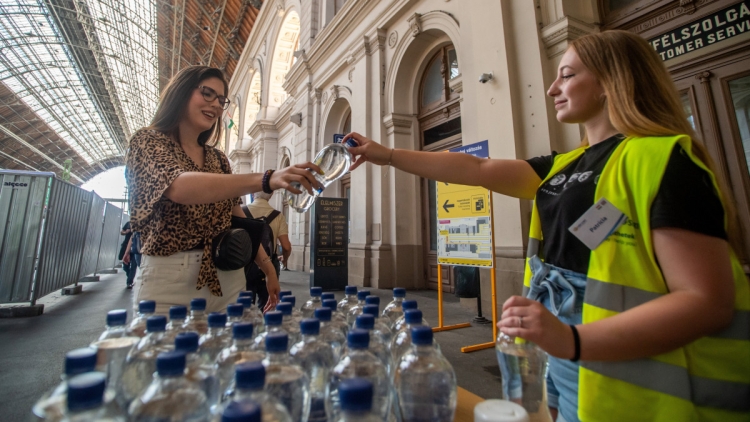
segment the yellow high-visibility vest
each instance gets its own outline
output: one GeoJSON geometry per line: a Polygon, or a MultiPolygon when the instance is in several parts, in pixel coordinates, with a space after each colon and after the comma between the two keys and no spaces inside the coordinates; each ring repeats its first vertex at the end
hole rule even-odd
{"type": "MultiPolygon", "coordinates": [[[[702,338],[673,351],[649,358],[616,362],[582,361],[579,374],[578,415],[582,421],[715,421],[719,422],[750,421],[750,285],[733,250],[731,256],[735,290],[735,313],[731,325],[724,330],[702,338]]],[[[592,323],[628,310],[668,293],[668,288],[655,257],[650,225],[650,209],[658,191],[673,148],[679,143],[694,163],[709,173],[716,190],[720,193],[715,177],[693,153],[690,136],[626,138],[615,150],[603,169],[596,186],[595,201],[604,198],[626,214],[629,220],[591,253],[583,309],[583,324],[592,323]]],[[[543,240],[538,210],[535,201],[532,213],[524,286],[528,290],[531,277],[528,258],[539,254],[543,240]]],[[[586,148],[580,148],[565,154],[557,155],[545,182],[582,155],[586,148]]]]}

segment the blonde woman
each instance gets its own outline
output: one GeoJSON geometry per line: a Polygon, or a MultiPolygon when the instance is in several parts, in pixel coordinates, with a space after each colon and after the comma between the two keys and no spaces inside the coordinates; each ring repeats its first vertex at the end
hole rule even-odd
{"type": "Polygon", "coordinates": [[[732,238],[737,234],[732,197],[717,179],[714,165],[686,119],[673,84],[660,59],[645,40],[625,31],[609,31],[576,39],[561,59],[557,77],[549,89],[560,122],[584,125],[586,133],[582,146],[570,152],[525,160],[483,160],[464,154],[446,154],[388,149],[356,133],[348,134],[361,144],[349,150],[359,157],[354,168],[367,161],[381,165],[391,162],[394,167],[430,179],[452,183],[483,186],[502,194],[534,200],[523,298],[517,295],[505,301],[499,328],[503,333],[533,341],[550,355],[548,386],[550,410],[557,421],[731,421],[750,420],[750,289],[734,251],[732,238]],[[611,234],[588,246],[569,230],[570,225],[604,199],[608,210],[623,214],[624,224],[611,234]]]}

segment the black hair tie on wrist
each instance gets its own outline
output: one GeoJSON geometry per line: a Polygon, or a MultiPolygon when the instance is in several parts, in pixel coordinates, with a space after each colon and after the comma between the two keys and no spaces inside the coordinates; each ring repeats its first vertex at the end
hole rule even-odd
{"type": "Polygon", "coordinates": [[[575,326],[574,325],[570,325],[573,334],[574,340],[574,349],[575,347],[574,357],[569,361],[576,362],[579,360],[580,356],[580,339],[579,334],[575,326]]]}
{"type": "Polygon", "coordinates": [[[264,193],[269,194],[273,194],[273,191],[270,186],[270,179],[275,170],[271,169],[265,172],[262,179],[262,189],[264,193]]]}

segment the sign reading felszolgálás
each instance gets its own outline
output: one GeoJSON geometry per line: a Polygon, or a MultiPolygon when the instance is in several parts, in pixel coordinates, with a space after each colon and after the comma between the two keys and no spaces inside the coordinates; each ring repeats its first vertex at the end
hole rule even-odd
{"type": "Polygon", "coordinates": [[[650,43],[664,61],[669,60],[716,43],[750,31],[750,0],[745,0],[693,22],[649,40],[650,43]]]}

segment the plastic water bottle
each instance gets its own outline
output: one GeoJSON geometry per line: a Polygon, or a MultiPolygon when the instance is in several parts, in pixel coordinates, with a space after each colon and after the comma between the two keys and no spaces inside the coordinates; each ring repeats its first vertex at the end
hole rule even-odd
{"type": "Polygon", "coordinates": [[[261,420],[266,420],[265,415],[261,413],[261,408],[259,404],[253,401],[244,401],[240,402],[232,402],[222,411],[221,418],[216,420],[220,422],[261,422],[261,420]]]}
{"type": "Polygon", "coordinates": [[[324,300],[335,300],[335,294],[331,292],[325,292],[321,294],[321,301],[324,300]]]}
{"type": "Polygon", "coordinates": [[[223,405],[226,409],[231,403],[251,401],[257,403],[261,406],[262,417],[264,422],[292,422],[291,417],[285,407],[274,395],[270,394],[264,390],[266,374],[265,368],[261,362],[245,362],[236,364],[235,371],[234,380],[231,388],[227,395],[228,402],[223,405]]]}
{"type": "Polygon", "coordinates": [[[303,305],[301,309],[301,313],[303,318],[313,318],[314,310],[322,306],[322,287],[310,287],[310,294],[311,298],[303,305]]]}
{"type": "Polygon", "coordinates": [[[366,297],[371,295],[369,290],[361,290],[357,292],[357,303],[350,307],[346,315],[348,324],[353,327],[356,321],[356,317],[360,315],[364,306],[366,305],[366,297]]]}
{"type": "Polygon", "coordinates": [[[265,339],[269,333],[287,333],[284,329],[282,324],[283,322],[283,314],[279,311],[269,311],[264,315],[265,325],[265,330],[258,334],[253,341],[253,348],[256,350],[265,351],[265,339]]]}
{"type": "Polygon", "coordinates": [[[502,376],[502,399],[521,404],[528,413],[531,421],[542,420],[549,420],[548,410],[545,404],[545,382],[547,359],[547,354],[535,344],[522,339],[511,337],[499,332],[496,344],[496,352],[502,376]]]}
{"type": "Polygon", "coordinates": [[[363,314],[358,316],[354,326],[359,329],[367,330],[370,336],[368,349],[382,362],[388,371],[391,375],[392,361],[389,348],[380,336],[374,330],[374,323],[375,319],[373,315],[363,314]]]}
{"type": "MultiPolygon", "coordinates": [[[[289,335],[290,339],[290,344],[296,343],[301,337],[299,325],[299,321],[292,314],[292,304],[289,302],[283,302],[276,305],[276,310],[282,312],[283,318],[282,326],[285,332],[289,335]]],[[[285,299],[290,297],[292,296],[286,296],[285,299]]]]}
{"type": "Polygon", "coordinates": [[[266,356],[262,363],[266,370],[266,380],[265,391],[278,398],[281,403],[285,406],[294,421],[307,421],[310,410],[309,380],[303,368],[293,362],[287,351],[289,338],[286,333],[273,333],[266,336],[266,356]]]}
{"type": "Polygon", "coordinates": [[[167,344],[174,344],[174,341],[177,335],[182,332],[186,332],[185,328],[183,328],[185,324],[187,316],[187,308],[182,305],[175,305],[170,307],[169,312],[169,319],[164,336],[164,342],[167,344]]]}
{"type": "Polygon", "coordinates": [[[106,379],[105,374],[98,372],[88,372],[88,373],[77,375],[71,378],[67,384],[67,411],[65,416],[61,419],[47,419],[47,421],[84,422],[96,421],[101,422],[125,422],[125,417],[120,412],[115,410],[112,406],[106,406],[104,398],[106,379]]]}
{"type": "Polygon", "coordinates": [[[237,303],[241,303],[243,306],[243,316],[242,318],[243,322],[252,323],[254,327],[254,334],[258,335],[257,334],[263,331],[264,327],[264,321],[263,314],[253,303],[253,299],[248,296],[241,296],[237,299],[237,303]]]}
{"type": "Polygon", "coordinates": [[[260,362],[265,357],[263,352],[255,349],[253,338],[253,326],[249,323],[237,323],[232,327],[233,337],[233,341],[232,345],[222,350],[219,354],[216,360],[218,368],[218,375],[220,383],[220,391],[223,395],[231,383],[235,370],[235,365],[244,362],[251,362],[255,361],[260,362]]]}
{"type": "Polygon", "coordinates": [[[281,290],[279,294],[279,299],[280,301],[283,297],[288,296],[293,294],[291,290],[281,290]]]}
{"type": "Polygon", "coordinates": [[[346,315],[350,307],[356,305],[357,301],[357,286],[345,286],[345,295],[343,299],[338,303],[338,310],[346,315]]]}
{"type": "Polygon", "coordinates": [[[327,308],[317,308],[314,313],[315,318],[320,321],[320,330],[319,339],[329,345],[333,351],[335,363],[339,361],[343,348],[346,343],[346,336],[339,326],[332,323],[331,318],[331,309],[327,308]]]}
{"type": "Polygon", "coordinates": [[[108,311],[106,319],[106,327],[104,332],[100,335],[99,340],[103,340],[113,338],[119,338],[127,336],[126,332],[127,330],[127,312],[123,309],[108,311]]]}
{"type": "Polygon", "coordinates": [[[455,373],[451,365],[438,349],[433,346],[433,333],[431,327],[420,325],[411,329],[412,344],[411,349],[403,358],[397,366],[394,381],[398,397],[402,420],[411,422],[415,421],[453,422],[457,401],[457,383],[455,373]]]}
{"type": "Polygon", "coordinates": [[[143,337],[145,336],[146,326],[146,319],[149,317],[154,315],[156,306],[156,302],[152,300],[143,300],[139,302],[137,315],[131,322],[126,331],[126,335],[130,336],[143,337]]]}
{"type": "Polygon", "coordinates": [[[339,400],[341,404],[341,416],[338,422],[385,422],[386,420],[372,412],[373,392],[373,385],[369,380],[361,378],[353,378],[342,381],[339,387],[339,400]]]}
{"type": "Polygon", "coordinates": [[[206,304],[206,300],[202,298],[196,298],[191,300],[190,305],[190,314],[183,327],[185,331],[193,331],[198,333],[201,335],[205,334],[208,330],[208,324],[207,317],[205,313],[206,304]]]}
{"type": "Polygon", "coordinates": [[[343,143],[333,143],[326,146],[317,154],[313,162],[321,168],[321,173],[312,172],[313,176],[322,186],[322,188],[314,189],[312,195],[297,182],[292,182],[291,186],[302,191],[300,194],[294,194],[289,191],[285,191],[284,202],[296,211],[300,213],[306,212],[313,205],[315,198],[321,194],[326,187],[337,180],[348,172],[353,159],[347,148],[359,146],[352,138],[343,143]]]}
{"type": "Polygon", "coordinates": [[[231,331],[226,326],[228,316],[224,313],[215,312],[208,315],[208,330],[206,334],[201,335],[199,345],[199,352],[206,361],[214,362],[221,351],[226,347],[231,346],[231,331]]]}
{"type": "Polygon", "coordinates": [[[218,404],[220,399],[220,388],[216,364],[205,360],[198,352],[199,335],[195,332],[185,332],[179,334],[175,340],[175,350],[186,353],[186,378],[200,386],[206,396],[209,407],[212,408],[218,404]]]}
{"type": "Polygon", "coordinates": [[[389,327],[387,319],[379,316],[379,307],[376,305],[368,305],[363,308],[363,315],[371,315],[374,319],[373,331],[383,342],[388,350],[390,351],[391,342],[393,337],[392,333],[389,327]]]}
{"type": "Polygon", "coordinates": [[[185,352],[173,351],[160,354],[156,361],[157,373],[147,389],[130,405],[129,412],[131,422],[175,421],[202,422],[207,420],[210,411],[206,396],[204,392],[199,385],[191,381],[185,376],[186,362],[185,352]]]}
{"type": "Polygon", "coordinates": [[[373,353],[368,350],[370,338],[370,333],[366,330],[354,329],[349,332],[347,339],[347,347],[344,354],[339,362],[331,371],[329,388],[330,406],[329,414],[333,416],[333,420],[338,420],[341,415],[341,406],[339,388],[342,381],[353,378],[365,378],[373,384],[373,412],[385,421],[388,416],[391,405],[391,381],[386,366],[373,353]]]}
{"type": "Polygon", "coordinates": [[[382,317],[389,319],[389,328],[393,328],[396,322],[403,314],[402,302],[403,302],[407,291],[403,288],[393,288],[393,300],[387,305],[383,311],[382,317]]]}
{"type": "Polygon", "coordinates": [[[291,304],[292,313],[291,314],[295,321],[295,324],[298,324],[303,318],[302,312],[296,308],[296,296],[292,295],[287,295],[280,299],[280,303],[287,303],[291,304]]]}
{"type": "Polygon", "coordinates": [[[309,421],[328,421],[325,403],[330,370],[336,363],[334,352],[330,345],[320,339],[320,323],[318,319],[311,318],[301,320],[300,326],[302,339],[290,348],[290,355],[294,361],[304,369],[309,380],[309,389],[311,404],[309,421]]]}
{"type": "MultiPolygon", "coordinates": [[[[395,335],[399,333],[404,327],[406,323],[405,318],[405,314],[408,309],[409,310],[418,309],[417,300],[404,300],[402,303],[402,308],[404,312],[404,315],[397,320],[392,331],[395,335]]],[[[429,325],[427,321],[423,317],[422,322],[425,325],[429,325]]]]}
{"type": "Polygon", "coordinates": [[[166,317],[162,315],[155,315],[147,319],[147,328],[146,335],[128,355],[126,361],[118,394],[118,401],[124,408],[144,391],[151,382],[152,376],[156,369],[157,356],[161,353],[173,350],[174,346],[164,342],[164,337],[166,326],[166,317]]]}
{"type": "Polygon", "coordinates": [[[227,306],[227,321],[226,328],[231,331],[231,326],[235,323],[243,322],[242,321],[244,314],[244,305],[240,303],[235,303],[227,306]]]}
{"type": "Polygon", "coordinates": [[[347,322],[346,314],[343,313],[337,310],[337,304],[335,300],[327,299],[322,301],[323,307],[331,308],[332,314],[332,320],[337,322],[341,324],[345,333],[347,333],[349,328],[350,328],[347,322]]]}
{"type": "Polygon", "coordinates": [[[32,407],[32,413],[36,420],[61,420],[66,413],[67,405],[67,380],[77,375],[94,371],[97,363],[97,350],[92,347],[71,350],[65,355],[64,372],[61,383],[49,392],[44,394],[32,407]]]}
{"type": "Polygon", "coordinates": [[[405,324],[401,330],[394,336],[390,349],[392,354],[394,365],[398,366],[403,355],[408,352],[412,345],[411,332],[413,327],[426,324],[423,324],[422,311],[417,309],[410,309],[405,312],[405,324]]]}

